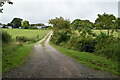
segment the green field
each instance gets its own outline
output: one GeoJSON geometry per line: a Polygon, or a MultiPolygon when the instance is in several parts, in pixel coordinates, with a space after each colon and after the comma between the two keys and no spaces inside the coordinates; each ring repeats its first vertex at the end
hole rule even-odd
{"type": "MultiPolygon", "coordinates": [[[[117,33],[116,30],[113,34],[114,37],[119,37],[120,39],[120,31],[119,29],[117,33]]],[[[99,33],[100,35],[100,30],[91,30],[98,35],[99,33]]],[[[102,32],[107,34],[107,30],[101,30],[102,32]]],[[[79,35],[79,31],[77,30],[74,32],[79,35]]],[[[111,33],[111,30],[110,31],[111,33]]]]}
{"type": "MultiPolygon", "coordinates": [[[[2,71],[3,73],[11,70],[18,66],[22,65],[30,54],[34,45],[36,42],[32,43],[34,42],[30,43],[20,42],[16,42],[15,40],[9,43],[3,43],[2,48],[2,71]]],[[[40,38],[38,39],[42,39],[49,31],[50,30],[36,30],[20,29],[3,29],[3,30],[8,32],[12,37],[14,40],[16,36],[25,36],[29,38],[33,38],[37,36],[38,34],[40,38]]]]}
{"type": "Polygon", "coordinates": [[[43,38],[44,34],[45,36],[48,31],[49,33],[49,30],[38,30],[37,28],[37,30],[23,29],[1,29],[8,32],[12,37],[14,40],[16,37],[17,36],[24,36],[29,38],[33,38],[39,36],[43,38]]]}
{"type": "Polygon", "coordinates": [[[76,61],[86,65],[92,68],[99,70],[108,71],[114,74],[120,75],[120,72],[118,72],[118,68],[119,70],[118,66],[118,62],[115,62],[109,59],[103,57],[97,56],[91,53],[85,52],[80,52],[72,50],[58,46],[51,43],[50,44],[59,51],[67,56],[68,56],[75,60],[76,61]]]}
{"type": "MultiPolygon", "coordinates": [[[[119,32],[116,32],[116,31],[113,33],[114,37],[119,37],[120,33],[120,29],[119,32]]],[[[100,34],[100,30],[93,30],[93,32],[97,34],[97,35],[100,34]]],[[[102,30],[102,32],[107,34],[107,30],[102,30]]],[[[110,29],[110,31],[111,31],[111,30],[110,29]]]]}

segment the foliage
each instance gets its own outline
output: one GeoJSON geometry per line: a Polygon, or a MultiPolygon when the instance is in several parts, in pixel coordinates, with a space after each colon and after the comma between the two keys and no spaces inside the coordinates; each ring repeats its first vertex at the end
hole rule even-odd
{"type": "Polygon", "coordinates": [[[68,45],[70,45],[70,48],[71,46],[73,50],[75,50],[83,52],[93,52],[95,48],[95,40],[91,37],[85,38],[81,37],[75,38],[76,37],[72,38],[69,42],[68,45]]]}
{"type": "Polygon", "coordinates": [[[71,24],[71,28],[76,30],[80,27],[81,27],[80,21],[82,20],[79,19],[75,19],[71,24]]]}
{"type": "Polygon", "coordinates": [[[59,45],[63,42],[67,42],[70,38],[70,34],[69,30],[61,30],[57,31],[54,31],[53,35],[52,36],[51,41],[55,44],[59,45]]]}
{"type": "Polygon", "coordinates": [[[102,15],[98,14],[98,18],[95,20],[96,28],[101,30],[102,29],[108,29],[108,35],[110,35],[109,29],[114,29],[115,25],[114,27],[116,21],[116,17],[114,15],[110,14],[103,13],[105,14],[102,15]]]}
{"type": "Polygon", "coordinates": [[[70,24],[70,21],[68,20],[66,20],[62,17],[59,18],[57,17],[54,19],[49,20],[49,24],[52,24],[53,25],[53,29],[64,29],[69,28],[70,24]]]}
{"type": "Polygon", "coordinates": [[[11,23],[13,28],[17,28],[21,27],[21,25],[22,19],[20,18],[14,18],[11,23]]]}
{"type": "Polygon", "coordinates": [[[45,26],[45,24],[41,23],[37,23],[39,24],[32,24],[29,26],[45,26]]]}
{"type": "Polygon", "coordinates": [[[26,20],[22,22],[22,27],[25,29],[29,29],[29,21],[26,21],[26,20]]]}
{"type": "Polygon", "coordinates": [[[11,40],[12,42],[12,38],[11,35],[6,32],[7,31],[2,31],[2,41],[6,43],[10,42],[11,40]]]}
{"type": "MultiPolygon", "coordinates": [[[[119,51],[117,43],[119,44],[119,40],[118,42],[119,37],[117,37],[118,33],[117,35],[117,29],[116,29],[119,25],[119,20],[118,20],[119,18],[115,19],[117,18],[115,16],[110,14],[105,14],[105,13],[102,15],[99,14],[98,17],[95,22],[96,27],[100,30],[99,33],[92,30],[94,28],[94,24],[88,20],[84,20],[76,19],[70,24],[71,28],[69,29],[69,33],[65,31],[67,30],[63,28],[62,30],[58,28],[58,30],[54,31],[53,35],[51,39],[51,42],[57,45],[64,46],[66,48],[72,49],[75,50],[82,52],[88,52],[93,53],[97,55],[104,56],[113,60],[116,58],[117,60],[117,56],[120,51],[119,51]],[[75,30],[79,31],[78,35],[75,34],[75,30]],[[101,31],[103,30],[101,29],[105,29],[103,28],[108,29],[108,33],[106,30],[101,31]],[[111,32],[111,36],[110,34],[109,32],[111,32]]],[[[56,24],[52,26],[56,26],[55,25],[57,26],[57,23],[60,23],[55,20],[52,21],[56,24]]],[[[62,26],[64,25],[59,24],[62,26]]]]}
{"type": "Polygon", "coordinates": [[[31,26],[28,28],[33,29],[39,29],[37,27],[31,26]]]}
{"type": "Polygon", "coordinates": [[[119,46],[120,48],[119,44],[120,46],[120,40],[115,38],[111,36],[107,36],[107,35],[103,33],[99,35],[96,37],[97,44],[95,46],[95,52],[94,53],[98,55],[104,55],[108,58],[112,58],[117,60],[117,58],[119,54],[117,53],[120,53],[119,46]]]}
{"type": "Polygon", "coordinates": [[[77,30],[75,29],[81,30],[81,28],[88,28],[92,29],[94,25],[93,23],[88,20],[85,20],[75,19],[71,24],[72,29],[73,29],[77,30]]]}

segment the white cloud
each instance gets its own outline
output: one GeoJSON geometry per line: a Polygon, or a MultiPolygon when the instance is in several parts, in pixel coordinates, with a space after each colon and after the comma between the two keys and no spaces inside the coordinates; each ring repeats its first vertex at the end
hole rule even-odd
{"type": "Polygon", "coordinates": [[[97,14],[100,14],[105,12],[110,14],[114,14],[115,16],[119,16],[117,15],[118,9],[117,10],[118,5],[117,4],[118,0],[108,0],[100,2],[102,1],[100,0],[91,0],[91,2],[87,0],[12,0],[14,4],[12,5],[7,5],[9,4],[4,5],[4,13],[2,15],[2,23],[7,23],[11,21],[14,17],[19,17],[25,20],[29,20],[31,24],[32,23],[41,23],[39,22],[47,23],[49,19],[57,17],[62,16],[71,20],[71,21],[77,18],[84,19],[88,19],[92,21],[94,21],[97,16],[97,14]]]}

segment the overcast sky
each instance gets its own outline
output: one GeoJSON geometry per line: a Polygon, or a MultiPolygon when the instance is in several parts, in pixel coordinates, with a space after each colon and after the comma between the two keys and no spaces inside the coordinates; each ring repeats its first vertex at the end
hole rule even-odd
{"type": "Polygon", "coordinates": [[[88,19],[93,22],[97,18],[97,14],[103,14],[105,12],[109,14],[114,14],[117,18],[118,14],[118,1],[120,0],[10,0],[15,4],[11,5],[6,4],[2,7],[4,8],[4,13],[0,14],[1,16],[0,24],[1,23],[7,23],[11,22],[11,20],[15,17],[22,18],[23,20],[27,20],[31,23],[43,23],[47,24],[49,20],[49,19],[61,16],[65,18],[66,19],[70,19],[72,22],[75,19],[88,19]]]}

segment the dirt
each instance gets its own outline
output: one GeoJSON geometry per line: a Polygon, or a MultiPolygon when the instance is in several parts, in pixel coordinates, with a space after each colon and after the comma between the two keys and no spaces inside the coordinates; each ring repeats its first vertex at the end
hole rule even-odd
{"type": "Polygon", "coordinates": [[[46,41],[45,40],[44,46],[40,44],[45,38],[37,43],[34,47],[32,53],[30,55],[28,60],[22,65],[4,74],[3,73],[3,78],[117,78],[117,76],[107,72],[93,69],[86,66],[82,64],[77,62],[70,58],[64,55],[55,49],[51,46],[50,46],[48,42],[49,42],[50,36],[51,38],[52,33],[51,33],[46,41]]]}

